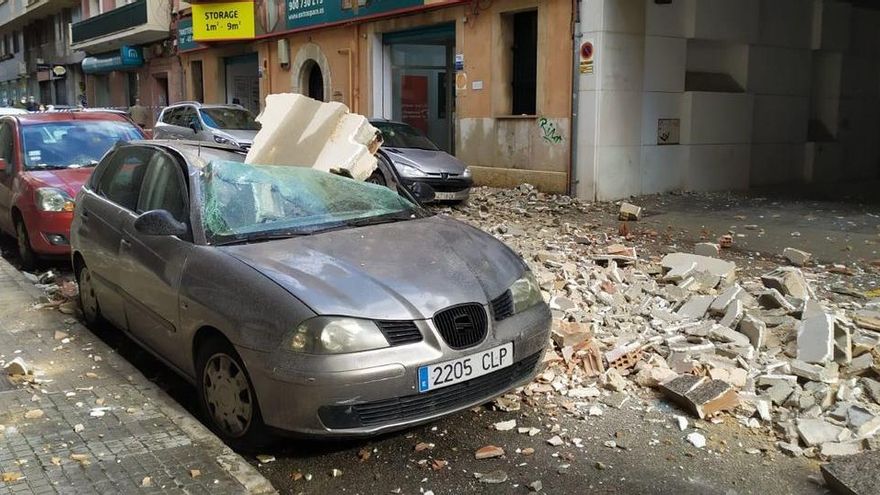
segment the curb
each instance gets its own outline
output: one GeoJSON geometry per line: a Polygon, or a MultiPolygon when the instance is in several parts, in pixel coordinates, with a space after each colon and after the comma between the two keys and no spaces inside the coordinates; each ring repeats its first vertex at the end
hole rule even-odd
{"type": "MultiPolygon", "coordinates": [[[[216,449],[221,452],[214,461],[249,493],[257,495],[269,495],[278,493],[271,483],[242,457],[227,446],[214,434],[180,405],[169,395],[142,374],[140,370],[128,362],[76,318],[77,322],[74,326],[80,331],[86,332],[92,336],[94,344],[107,349],[105,363],[116,372],[126,377],[129,381],[141,384],[142,393],[152,399],[154,404],[167,418],[193,440],[207,447],[216,449]]],[[[42,294],[33,284],[22,275],[20,271],[1,257],[0,262],[7,270],[15,272],[13,276],[22,290],[28,293],[36,301],[42,294]]],[[[66,316],[54,309],[55,318],[66,316]]]]}

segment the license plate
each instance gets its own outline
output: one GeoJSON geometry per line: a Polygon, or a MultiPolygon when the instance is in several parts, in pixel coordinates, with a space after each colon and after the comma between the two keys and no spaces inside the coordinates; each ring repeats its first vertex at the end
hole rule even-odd
{"type": "Polygon", "coordinates": [[[435,192],[435,200],[457,200],[462,193],[456,192],[435,192]]]}
{"type": "Polygon", "coordinates": [[[509,366],[513,364],[513,343],[512,342],[453,360],[420,367],[418,375],[418,384],[420,393],[429,391],[459,383],[490,373],[509,366]]]}

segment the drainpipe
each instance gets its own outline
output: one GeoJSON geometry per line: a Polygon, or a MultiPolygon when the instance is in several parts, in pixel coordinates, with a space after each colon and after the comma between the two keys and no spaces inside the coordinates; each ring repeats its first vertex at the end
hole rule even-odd
{"type": "Polygon", "coordinates": [[[580,41],[583,36],[581,32],[579,19],[580,5],[581,0],[572,0],[572,13],[571,22],[572,44],[573,46],[571,71],[572,77],[571,116],[570,137],[570,157],[568,194],[572,197],[576,196],[577,184],[577,163],[578,155],[577,151],[578,135],[578,113],[580,80],[578,67],[579,65],[579,49],[580,41]]]}

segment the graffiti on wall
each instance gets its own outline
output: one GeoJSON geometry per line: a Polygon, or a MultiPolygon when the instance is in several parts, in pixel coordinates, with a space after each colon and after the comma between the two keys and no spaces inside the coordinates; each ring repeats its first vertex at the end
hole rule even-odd
{"type": "Polygon", "coordinates": [[[552,144],[557,144],[563,142],[563,137],[559,133],[555,124],[546,118],[543,117],[538,120],[538,125],[542,132],[542,136],[544,140],[552,144]]]}

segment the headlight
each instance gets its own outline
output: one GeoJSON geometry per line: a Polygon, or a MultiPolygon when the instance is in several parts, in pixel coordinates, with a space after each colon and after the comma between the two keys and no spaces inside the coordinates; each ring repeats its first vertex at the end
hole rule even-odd
{"type": "Polygon", "coordinates": [[[425,177],[429,176],[427,174],[417,168],[407,164],[398,163],[396,164],[399,168],[399,171],[402,176],[412,178],[425,177]]]}
{"type": "Polygon", "coordinates": [[[233,146],[238,147],[239,145],[235,140],[223,137],[215,134],[214,136],[213,134],[213,139],[216,143],[221,144],[227,144],[233,146]]]}
{"type": "Polygon", "coordinates": [[[55,188],[47,187],[37,189],[35,199],[37,208],[42,211],[59,212],[73,212],[75,204],[71,197],[63,190],[55,188]]]}
{"type": "Polygon", "coordinates": [[[539,285],[535,277],[531,271],[527,271],[521,278],[513,283],[510,288],[513,302],[513,313],[517,314],[543,301],[539,285]]]}
{"type": "Polygon", "coordinates": [[[341,354],[382,348],[390,346],[383,334],[372,321],[351,318],[337,317],[317,317],[306,321],[296,328],[289,340],[289,349],[298,352],[314,354],[341,354]]]}
{"type": "Polygon", "coordinates": [[[470,168],[468,167],[467,166],[461,176],[467,178],[472,177],[472,172],[470,168]]]}

